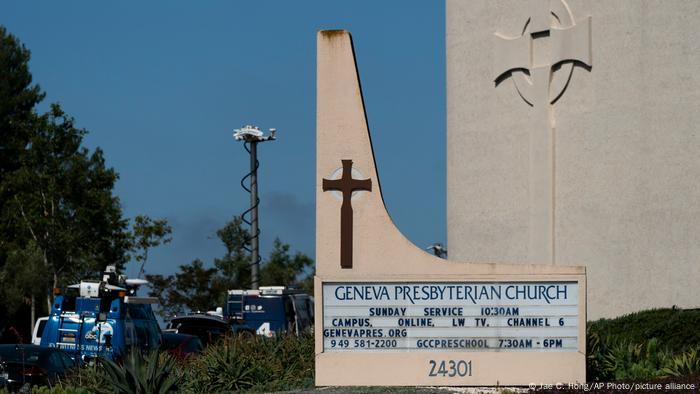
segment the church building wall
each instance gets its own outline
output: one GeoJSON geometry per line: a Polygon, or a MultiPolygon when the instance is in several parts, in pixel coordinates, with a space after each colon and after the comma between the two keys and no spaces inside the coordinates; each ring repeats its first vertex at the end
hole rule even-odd
{"type": "Polygon", "coordinates": [[[578,1],[572,0],[534,1],[446,0],[447,112],[447,182],[448,244],[450,259],[477,262],[532,263],[587,266],[589,319],[611,317],[653,307],[700,307],[700,27],[700,1],[578,1]],[[535,66],[555,62],[549,85],[537,86],[535,66]],[[529,31],[545,23],[552,29],[532,37],[529,31]],[[522,54],[524,67],[498,74],[520,64],[522,54]]]}

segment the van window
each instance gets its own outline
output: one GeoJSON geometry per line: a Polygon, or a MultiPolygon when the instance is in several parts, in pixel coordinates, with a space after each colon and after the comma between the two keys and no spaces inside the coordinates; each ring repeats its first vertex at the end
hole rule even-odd
{"type": "Polygon", "coordinates": [[[293,298],[297,314],[298,328],[300,331],[305,329],[311,325],[310,320],[309,309],[308,311],[307,297],[303,296],[294,296],[293,298]]]}
{"type": "Polygon", "coordinates": [[[160,345],[161,339],[160,330],[150,305],[148,304],[127,304],[127,319],[132,321],[134,332],[133,345],[148,350],[157,349],[160,345]]]}
{"type": "Polygon", "coordinates": [[[307,297],[305,300],[309,313],[309,315],[313,326],[313,322],[315,318],[315,312],[314,307],[315,309],[314,303],[311,297],[307,297]]]}
{"type": "Polygon", "coordinates": [[[63,302],[61,306],[63,311],[75,311],[76,305],[76,297],[74,296],[65,296],[63,300],[63,302]]]}
{"type": "Polygon", "coordinates": [[[124,326],[125,328],[125,342],[126,346],[132,346],[134,343],[134,338],[133,340],[134,335],[133,322],[129,321],[126,321],[124,326]]]}
{"type": "Polygon", "coordinates": [[[144,319],[155,320],[155,316],[152,311],[150,304],[126,304],[128,313],[131,318],[136,320],[137,319],[144,319]]]}
{"type": "Polygon", "coordinates": [[[286,322],[287,332],[289,333],[293,333],[297,334],[299,328],[297,327],[294,304],[291,297],[284,297],[284,301],[286,322]]]}
{"type": "Polygon", "coordinates": [[[139,319],[133,321],[135,333],[136,334],[137,346],[145,350],[150,350],[157,349],[160,344],[160,335],[156,321],[144,320],[139,319]]]}
{"type": "Polygon", "coordinates": [[[37,338],[41,338],[43,335],[44,330],[48,320],[41,320],[40,319],[39,324],[37,331],[37,338]]]}

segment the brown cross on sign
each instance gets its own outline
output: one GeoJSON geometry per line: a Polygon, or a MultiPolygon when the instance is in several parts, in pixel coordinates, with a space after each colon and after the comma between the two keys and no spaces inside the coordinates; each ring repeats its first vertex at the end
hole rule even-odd
{"type": "Polygon", "coordinates": [[[359,190],[371,191],[371,179],[352,179],[352,160],[341,160],[342,164],[342,174],[341,178],[336,180],[324,179],[322,185],[323,191],[338,191],[342,192],[341,219],[341,269],[352,269],[353,241],[353,211],[351,201],[353,192],[359,190]]]}

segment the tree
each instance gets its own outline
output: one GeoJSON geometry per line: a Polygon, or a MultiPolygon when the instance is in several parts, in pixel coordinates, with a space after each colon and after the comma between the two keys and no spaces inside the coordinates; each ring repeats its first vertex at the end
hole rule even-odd
{"type": "Polygon", "coordinates": [[[279,239],[275,239],[274,244],[274,248],[266,262],[262,266],[260,275],[261,279],[261,285],[267,286],[276,285],[283,285],[291,287],[301,288],[312,291],[313,273],[309,269],[313,267],[314,261],[309,257],[299,252],[292,256],[289,253],[290,245],[282,243],[279,239]]]}
{"type": "Polygon", "coordinates": [[[172,239],[172,229],[166,219],[158,219],[154,220],[146,215],[137,215],[133,227],[133,245],[136,252],[135,258],[141,265],[138,277],[140,278],[144,272],[144,267],[148,258],[149,249],[156,247],[160,245],[169,243],[172,239]]]}
{"type": "MultiPolygon", "coordinates": [[[[213,309],[217,306],[223,306],[226,301],[227,289],[246,289],[250,287],[250,259],[243,248],[248,240],[247,232],[243,228],[241,218],[234,218],[218,231],[217,235],[226,248],[226,253],[222,258],[214,260],[214,268],[205,269],[202,261],[197,259],[189,265],[182,265],[179,272],[171,276],[153,275],[145,276],[151,286],[150,296],[159,298],[162,306],[161,314],[165,316],[188,311],[204,311],[213,309]]],[[[299,288],[309,292],[313,292],[313,259],[301,253],[290,255],[290,246],[276,239],[274,245],[274,249],[261,268],[261,285],[282,285],[299,288]]]]}
{"type": "Polygon", "coordinates": [[[174,275],[167,276],[159,275],[146,275],[146,279],[150,282],[151,289],[149,296],[158,298],[161,305],[160,315],[167,316],[187,311],[212,309],[216,305],[221,306],[225,302],[228,289],[245,288],[250,285],[250,258],[245,253],[243,247],[248,241],[247,232],[243,229],[241,219],[237,217],[228,222],[220,229],[216,233],[226,249],[224,257],[214,259],[214,268],[204,270],[202,261],[197,259],[192,264],[179,266],[180,272],[174,275]],[[189,301],[188,295],[200,293],[206,294],[205,299],[209,304],[204,304],[198,297],[196,301],[189,301]],[[204,307],[210,304],[213,307],[204,307]]]}
{"type": "MultiPolygon", "coordinates": [[[[28,65],[30,53],[19,41],[16,37],[8,33],[4,27],[0,25],[0,81],[0,209],[5,206],[8,200],[12,198],[12,194],[6,186],[5,179],[7,174],[13,172],[18,168],[20,154],[27,144],[30,132],[35,120],[34,107],[44,98],[44,94],[37,85],[32,85],[32,77],[28,65]]],[[[0,223],[0,269],[4,266],[9,252],[14,249],[11,230],[7,228],[0,223]]]]}
{"type": "Polygon", "coordinates": [[[34,241],[30,241],[25,248],[11,251],[8,255],[6,263],[0,270],[0,297],[8,314],[13,315],[24,305],[29,301],[30,311],[30,315],[28,321],[21,321],[20,325],[25,328],[20,331],[31,334],[32,324],[36,319],[36,310],[30,306],[35,305],[36,300],[41,298],[44,294],[43,288],[35,285],[42,280],[43,256],[41,251],[34,241]]]}
{"type": "MultiPolygon", "coordinates": [[[[0,268],[3,274],[0,278],[0,287],[15,294],[45,295],[50,309],[53,293],[52,288],[100,271],[107,265],[112,264],[123,267],[130,244],[119,201],[112,193],[118,174],[106,166],[102,150],[98,148],[91,152],[82,146],[82,140],[87,131],[76,128],[74,120],[63,112],[58,104],[53,104],[47,113],[40,115],[36,113],[36,105],[45,97],[37,85],[32,85],[32,78],[28,67],[29,51],[0,26],[0,268]]],[[[5,303],[17,303],[16,297],[2,298],[5,303]]],[[[32,316],[36,308],[32,296],[32,316]]],[[[5,305],[10,309],[17,305],[5,305]]]]}
{"type": "Polygon", "coordinates": [[[5,176],[3,187],[11,193],[0,214],[4,228],[5,239],[15,248],[24,248],[31,239],[41,252],[43,264],[41,272],[49,275],[34,285],[44,289],[50,309],[53,288],[68,281],[76,281],[88,275],[103,270],[106,265],[112,264],[122,268],[126,260],[129,240],[119,201],[112,193],[118,174],[112,169],[106,167],[102,151],[98,148],[92,153],[80,145],[86,132],[75,127],[73,118],[66,116],[57,104],[53,104],[49,113],[37,117],[26,148],[19,154],[19,168],[5,176]]]}
{"type": "Polygon", "coordinates": [[[0,185],[4,178],[4,174],[17,169],[19,156],[29,139],[30,130],[34,121],[34,108],[45,96],[38,85],[32,85],[32,77],[28,65],[31,53],[14,36],[8,33],[4,27],[0,25],[0,75],[3,75],[0,79],[0,185]]]}
{"type": "Polygon", "coordinates": [[[219,271],[223,285],[229,289],[238,289],[250,287],[251,282],[251,263],[250,256],[245,253],[245,247],[248,246],[250,241],[248,232],[243,227],[243,223],[241,217],[235,217],[215,232],[226,248],[226,254],[221,258],[214,259],[214,265],[219,271]]]}
{"type": "Polygon", "coordinates": [[[146,276],[152,287],[149,296],[158,298],[161,305],[161,315],[166,316],[189,311],[205,311],[214,309],[220,305],[221,294],[226,292],[226,288],[221,286],[221,281],[217,279],[218,268],[204,268],[202,260],[196,259],[191,264],[179,266],[180,271],[173,276],[151,275],[146,276]]]}
{"type": "Polygon", "coordinates": [[[169,299],[169,290],[173,287],[175,278],[174,276],[152,275],[146,275],[145,278],[149,283],[148,285],[150,289],[148,295],[151,297],[157,297],[159,306],[157,313],[163,317],[172,316],[182,311],[182,306],[171,303],[169,299]]]}

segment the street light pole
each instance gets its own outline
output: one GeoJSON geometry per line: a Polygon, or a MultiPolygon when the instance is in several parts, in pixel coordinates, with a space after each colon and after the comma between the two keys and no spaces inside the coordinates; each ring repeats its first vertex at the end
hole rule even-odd
{"type": "Polygon", "coordinates": [[[241,216],[242,220],[251,227],[249,236],[250,248],[243,246],[243,248],[250,252],[251,258],[251,288],[257,290],[259,287],[259,267],[261,258],[259,252],[259,218],[258,209],[260,200],[258,196],[258,182],[257,171],[259,164],[257,157],[257,145],[261,142],[276,140],[276,129],[269,129],[271,133],[265,137],[258,127],[251,125],[247,125],[240,129],[235,129],[234,138],[239,141],[244,141],[244,146],[250,156],[250,171],[241,181],[241,186],[250,193],[250,208],[245,211],[241,216]],[[249,186],[244,185],[246,178],[250,178],[249,186]],[[246,220],[245,214],[250,214],[250,220],[246,220]]]}

